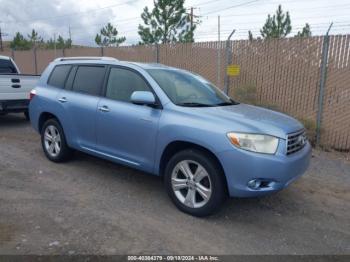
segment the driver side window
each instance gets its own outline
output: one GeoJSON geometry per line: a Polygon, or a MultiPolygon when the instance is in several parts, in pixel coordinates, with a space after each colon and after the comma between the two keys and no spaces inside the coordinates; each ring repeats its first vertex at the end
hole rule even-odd
{"type": "Polygon", "coordinates": [[[139,75],[133,71],[121,68],[111,68],[108,80],[106,93],[106,97],[110,99],[127,102],[131,102],[130,101],[131,96],[134,91],[151,91],[144,79],[139,75]]]}

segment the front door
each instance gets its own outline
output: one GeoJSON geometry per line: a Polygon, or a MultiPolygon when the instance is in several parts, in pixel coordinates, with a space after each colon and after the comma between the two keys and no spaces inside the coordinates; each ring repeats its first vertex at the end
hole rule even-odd
{"type": "Polygon", "coordinates": [[[137,105],[130,102],[131,94],[135,91],[151,91],[151,88],[143,77],[138,73],[129,69],[118,67],[111,67],[106,88],[106,96],[99,101],[97,119],[97,143],[99,150],[119,162],[144,169],[151,172],[153,170],[155,150],[159,119],[162,111],[161,109],[142,105],[137,105]]]}

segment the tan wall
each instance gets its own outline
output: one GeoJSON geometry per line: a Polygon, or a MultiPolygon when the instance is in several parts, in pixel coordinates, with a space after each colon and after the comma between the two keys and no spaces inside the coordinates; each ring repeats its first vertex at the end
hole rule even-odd
{"type": "MultiPolygon", "coordinates": [[[[263,104],[276,106],[281,111],[286,112],[296,117],[316,121],[320,80],[320,69],[322,54],[323,37],[312,37],[308,38],[293,38],[269,40],[270,41],[256,40],[252,41],[242,40],[232,42],[233,63],[241,66],[240,76],[231,77],[230,84],[230,94],[233,95],[234,88],[256,87],[258,101],[263,104]]],[[[78,48],[62,50],[36,50],[37,72],[41,73],[51,60],[60,56],[110,56],[122,60],[145,62],[157,62],[157,55],[160,63],[185,69],[202,75],[223,89],[224,83],[226,56],[225,49],[226,42],[200,42],[202,43],[158,45],[158,53],[156,46],[144,46],[109,48],[78,48]],[[221,57],[221,63],[217,62],[219,53],[221,57]]],[[[324,106],[322,125],[321,141],[323,145],[346,150],[350,150],[350,39],[350,35],[330,37],[329,57],[327,71],[327,79],[325,87],[324,106]]],[[[15,61],[23,73],[35,73],[34,52],[30,51],[20,51],[1,53],[10,56],[14,54],[15,61]]]]}

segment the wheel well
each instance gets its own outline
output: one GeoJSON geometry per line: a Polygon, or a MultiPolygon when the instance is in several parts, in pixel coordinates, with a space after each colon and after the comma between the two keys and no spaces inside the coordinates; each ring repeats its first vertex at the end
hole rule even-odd
{"type": "Polygon", "coordinates": [[[41,133],[44,123],[48,120],[53,118],[56,119],[58,118],[54,115],[50,113],[46,112],[45,112],[41,114],[39,118],[39,124],[38,129],[39,127],[39,132],[41,133]]]}
{"type": "Polygon", "coordinates": [[[203,152],[213,159],[221,170],[222,175],[223,173],[223,177],[227,190],[227,182],[223,167],[222,166],[219,160],[216,156],[216,155],[206,148],[197,144],[189,142],[181,141],[174,141],[167,145],[167,146],[163,152],[161,159],[159,168],[159,172],[160,176],[163,176],[165,171],[166,165],[172,156],[178,152],[181,151],[188,149],[196,149],[203,152]]]}

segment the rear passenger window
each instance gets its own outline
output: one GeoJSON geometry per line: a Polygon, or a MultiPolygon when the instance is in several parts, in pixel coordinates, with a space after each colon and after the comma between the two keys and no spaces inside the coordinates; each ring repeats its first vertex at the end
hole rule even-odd
{"type": "Polygon", "coordinates": [[[76,73],[75,79],[73,85],[73,90],[75,91],[84,93],[92,95],[99,95],[103,84],[104,77],[105,71],[105,67],[103,66],[79,66],[76,73]]]}
{"type": "Polygon", "coordinates": [[[52,86],[60,88],[64,88],[64,86],[66,79],[71,67],[70,65],[58,65],[60,66],[56,66],[53,70],[48,81],[48,84],[52,86]]]}

